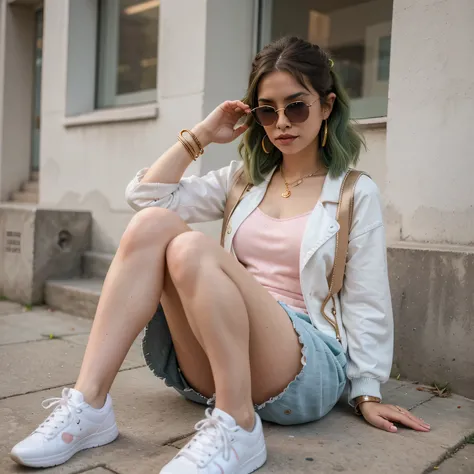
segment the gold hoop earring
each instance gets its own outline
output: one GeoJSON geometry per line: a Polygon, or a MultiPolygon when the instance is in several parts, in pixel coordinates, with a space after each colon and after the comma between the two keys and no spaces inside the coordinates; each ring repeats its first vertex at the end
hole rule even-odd
{"type": "Polygon", "coordinates": [[[264,152],[264,153],[269,154],[270,154],[271,151],[267,150],[267,149],[265,145],[265,137],[267,137],[267,135],[265,135],[262,139],[261,144],[262,148],[264,152]]]}
{"type": "Polygon", "coordinates": [[[323,149],[325,147],[327,143],[328,133],[328,127],[327,120],[325,120],[324,132],[323,137],[322,143],[321,145],[323,149]]]}

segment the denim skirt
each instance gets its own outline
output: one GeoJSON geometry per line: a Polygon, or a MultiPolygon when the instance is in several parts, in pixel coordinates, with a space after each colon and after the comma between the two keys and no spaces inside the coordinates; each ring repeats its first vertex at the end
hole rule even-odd
{"type": "MultiPolygon", "coordinates": [[[[346,371],[347,359],[342,347],[336,339],[321,332],[312,325],[308,315],[297,311],[280,302],[281,305],[291,319],[301,345],[302,359],[302,369],[283,391],[260,405],[254,407],[263,420],[283,425],[291,425],[305,423],[320,419],[332,409],[341,396],[346,385],[346,371]]],[[[144,356],[147,364],[154,374],[187,399],[205,405],[213,406],[215,397],[209,399],[196,391],[189,385],[180,369],[166,319],[161,306],[146,328],[142,344],[144,356]]]]}

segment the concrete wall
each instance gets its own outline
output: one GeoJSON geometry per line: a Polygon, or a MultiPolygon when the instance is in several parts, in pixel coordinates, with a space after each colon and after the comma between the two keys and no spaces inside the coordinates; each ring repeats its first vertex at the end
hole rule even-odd
{"type": "Polygon", "coordinates": [[[35,24],[34,10],[26,6],[9,3],[5,0],[0,2],[0,201],[7,200],[12,192],[18,190],[23,181],[28,180],[30,169],[33,91],[34,42],[35,24]]]}
{"type": "MultiPolygon", "coordinates": [[[[366,141],[367,149],[361,152],[360,160],[357,168],[366,171],[379,186],[383,199],[387,190],[387,169],[386,144],[387,132],[384,124],[380,124],[375,127],[360,127],[366,141]]],[[[389,227],[388,232],[389,240],[398,240],[398,235],[396,230],[392,232],[389,227]]]]}
{"type": "Polygon", "coordinates": [[[394,6],[392,51],[387,146],[387,198],[392,224],[398,226],[401,240],[438,243],[474,244],[474,194],[472,182],[474,163],[472,147],[472,126],[474,115],[474,93],[472,52],[474,47],[474,2],[467,0],[396,0],[394,6]]]}

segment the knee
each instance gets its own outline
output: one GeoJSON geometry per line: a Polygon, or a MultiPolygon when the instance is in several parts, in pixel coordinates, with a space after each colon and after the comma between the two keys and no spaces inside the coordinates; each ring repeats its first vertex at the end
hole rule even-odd
{"type": "Polygon", "coordinates": [[[120,250],[127,253],[138,249],[153,246],[166,245],[177,235],[181,232],[185,232],[187,227],[183,220],[175,213],[169,210],[160,208],[147,208],[134,215],[123,235],[120,244],[120,250]]]}
{"type": "Polygon", "coordinates": [[[166,251],[166,258],[168,270],[175,284],[181,284],[190,280],[194,280],[196,275],[203,263],[205,256],[209,255],[210,241],[211,239],[202,233],[195,231],[191,231],[176,236],[169,244],[166,251]]]}

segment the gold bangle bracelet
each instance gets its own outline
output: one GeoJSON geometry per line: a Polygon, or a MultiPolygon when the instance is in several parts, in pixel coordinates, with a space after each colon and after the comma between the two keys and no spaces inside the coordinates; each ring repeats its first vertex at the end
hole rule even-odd
{"type": "Polygon", "coordinates": [[[204,150],[201,144],[201,143],[197,137],[192,131],[187,129],[183,129],[180,133],[180,136],[184,138],[183,135],[184,133],[188,133],[194,141],[199,151],[199,155],[202,155],[204,152],[204,150]]]}
{"type": "Polygon", "coordinates": [[[196,155],[192,147],[187,141],[187,140],[183,138],[180,136],[177,137],[189,154],[193,161],[196,161],[198,155],[196,155]]]}
{"type": "Polygon", "coordinates": [[[357,415],[361,415],[361,413],[359,407],[362,404],[366,402],[370,402],[381,403],[381,399],[379,397],[369,396],[359,396],[354,399],[354,408],[355,412],[357,415]]]}

